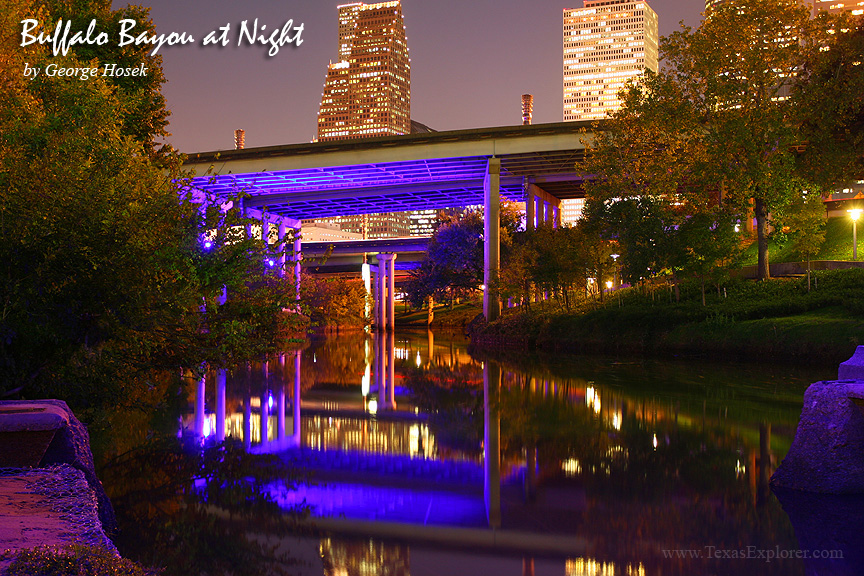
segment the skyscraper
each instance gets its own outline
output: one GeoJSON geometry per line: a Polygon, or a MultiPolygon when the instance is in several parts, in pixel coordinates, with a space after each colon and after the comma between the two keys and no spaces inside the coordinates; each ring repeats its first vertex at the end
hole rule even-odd
{"type": "Polygon", "coordinates": [[[410,106],[410,63],[400,1],[396,0],[373,4],[355,3],[339,6],[339,61],[330,63],[319,110],[317,140],[322,141],[411,133],[410,106]]]}
{"type": "MultiPolygon", "coordinates": [[[[864,14],[864,0],[799,0],[799,4],[809,9],[813,17],[817,16],[819,12],[824,11],[834,13],[838,13],[846,11],[854,15],[860,15],[864,14]]],[[[718,5],[726,3],[729,0],[705,0],[706,14],[718,5]]]]}
{"type": "Polygon", "coordinates": [[[565,121],[601,119],[618,109],[621,103],[618,94],[627,81],[637,78],[646,68],[656,72],[658,68],[658,17],[646,2],[630,0],[584,0],[584,8],[564,10],[563,41],[563,108],[565,121]]]}

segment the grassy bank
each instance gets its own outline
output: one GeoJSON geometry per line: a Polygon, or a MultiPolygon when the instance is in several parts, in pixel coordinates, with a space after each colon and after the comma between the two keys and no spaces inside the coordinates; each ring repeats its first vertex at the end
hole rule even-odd
{"type": "MultiPolygon", "coordinates": [[[[482,311],[482,301],[469,301],[456,304],[452,309],[446,304],[439,305],[434,308],[434,316],[431,326],[433,328],[458,328],[466,326],[482,311]]],[[[395,325],[406,327],[427,327],[428,310],[418,310],[412,309],[405,304],[398,303],[395,310],[395,325]]]]}
{"type": "Polygon", "coordinates": [[[577,310],[566,312],[553,303],[532,306],[530,310],[510,310],[494,323],[473,329],[472,341],[481,346],[535,346],[557,351],[641,354],[707,355],[746,359],[777,359],[806,364],[832,365],[849,358],[858,344],[864,344],[864,270],[830,270],[815,273],[818,287],[808,292],[805,279],[775,279],[767,282],[733,281],[709,292],[706,305],[702,307],[701,290],[696,286],[682,286],[680,302],[675,300],[671,287],[655,286],[639,290],[630,288],[608,295],[605,302],[588,301],[577,310]]]}

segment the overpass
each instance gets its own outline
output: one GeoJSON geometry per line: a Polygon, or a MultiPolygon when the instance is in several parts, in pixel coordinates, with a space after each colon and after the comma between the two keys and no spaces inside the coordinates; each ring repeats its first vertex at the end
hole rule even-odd
{"type": "Polygon", "coordinates": [[[303,242],[304,267],[319,274],[337,275],[343,277],[360,277],[362,265],[368,256],[383,253],[393,253],[397,255],[394,265],[396,277],[406,276],[409,271],[417,267],[425,255],[430,239],[425,237],[392,238],[357,240],[303,242]]]}
{"type": "MultiPolygon", "coordinates": [[[[490,321],[499,315],[500,301],[494,288],[499,266],[498,209],[500,197],[525,203],[529,229],[541,222],[560,222],[560,200],[583,197],[582,176],[575,167],[584,155],[586,141],[592,140],[591,125],[586,121],[477,129],[200,153],[188,155],[185,167],[196,171],[191,185],[211,196],[224,197],[243,192],[245,209],[258,210],[271,217],[301,220],[331,216],[484,205],[485,215],[484,281],[489,288],[484,299],[484,313],[490,321]]],[[[381,253],[377,294],[386,294],[385,277],[390,285],[390,302],[392,306],[392,278],[395,272],[393,259],[381,253]]],[[[379,325],[392,324],[386,320],[379,315],[379,325]]],[[[382,304],[378,312],[387,312],[382,304]]]]}

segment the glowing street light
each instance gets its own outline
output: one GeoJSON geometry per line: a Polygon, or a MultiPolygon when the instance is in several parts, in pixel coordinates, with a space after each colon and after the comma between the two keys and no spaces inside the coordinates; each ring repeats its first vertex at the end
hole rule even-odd
{"type": "Polygon", "coordinates": [[[849,211],[853,224],[853,261],[857,261],[857,221],[862,213],[862,209],[850,209],[849,211]]]}

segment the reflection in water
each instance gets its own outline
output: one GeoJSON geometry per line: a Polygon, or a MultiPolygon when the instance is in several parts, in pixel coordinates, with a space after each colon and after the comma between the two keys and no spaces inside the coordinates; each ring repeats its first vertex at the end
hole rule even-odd
{"type": "Polygon", "coordinates": [[[377,541],[359,541],[337,540],[328,537],[321,540],[320,551],[324,566],[324,576],[409,576],[409,562],[408,547],[404,545],[385,544],[377,541]]]}
{"type": "MultiPolygon", "coordinates": [[[[324,504],[321,512],[367,518],[397,501],[388,514],[402,522],[425,524],[430,510],[452,508],[455,514],[442,514],[443,523],[471,523],[456,512],[474,508],[473,495],[460,504],[419,503],[430,482],[484,488],[487,525],[513,531],[546,535],[548,541],[581,542],[590,555],[573,555],[555,574],[689,574],[694,572],[733,573],[741,570],[728,563],[663,557],[662,550],[739,549],[746,546],[796,548],[791,526],[767,487],[771,471],[788,449],[797,422],[803,388],[813,377],[761,374],[756,370],[656,362],[620,363],[600,358],[579,358],[539,365],[525,355],[473,360],[459,339],[424,335],[360,334],[319,341],[303,351],[229,373],[221,396],[210,384],[183,425],[200,435],[223,428],[225,436],[239,438],[252,450],[296,450],[292,463],[322,472],[331,482],[326,487],[302,487],[324,504]],[[480,485],[471,473],[450,474],[447,462],[482,462],[480,485]],[[336,478],[350,472],[351,483],[336,478]]],[[[801,573],[801,562],[787,561],[759,567],[766,574],[801,573]]],[[[523,573],[534,572],[534,562],[523,561],[523,573]]]]}

